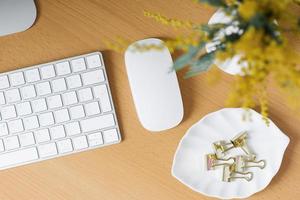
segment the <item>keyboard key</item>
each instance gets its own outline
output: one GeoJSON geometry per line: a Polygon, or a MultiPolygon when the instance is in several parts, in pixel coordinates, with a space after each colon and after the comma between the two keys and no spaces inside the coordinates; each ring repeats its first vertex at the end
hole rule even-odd
{"type": "Polygon", "coordinates": [[[33,85],[28,85],[30,86],[26,86],[20,89],[21,93],[23,99],[28,99],[32,98],[36,96],[36,93],[33,85]]]}
{"type": "Polygon", "coordinates": [[[64,109],[60,110],[54,111],[55,122],[58,123],[65,122],[70,120],[69,114],[67,109],[64,109]]]}
{"type": "Polygon", "coordinates": [[[20,94],[18,89],[12,89],[7,91],[6,90],[5,95],[6,99],[8,103],[20,101],[21,99],[20,94]]]}
{"type": "Polygon", "coordinates": [[[31,106],[32,104],[32,108],[34,112],[38,112],[47,110],[47,107],[46,102],[44,98],[40,99],[34,100],[30,103],[32,103],[31,106]]]}
{"type": "Polygon", "coordinates": [[[57,143],[58,151],[61,153],[65,153],[73,151],[73,149],[72,144],[70,139],[65,139],[67,140],[62,140],[57,142],[56,145],[57,143]]]}
{"type": "Polygon", "coordinates": [[[80,105],[72,107],[68,110],[70,111],[71,119],[77,119],[81,118],[85,116],[84,110],[82,105],[80,105]]]}
{"type": "Polygon", "coordinates": [[[54,120],[52,112],[47,112],[49,113],[44,113],[39,115],[38,118],[39,118],[40,126],[48,126],[54,124],[54,120]]]}
{"type": "Polygon", "coordinates": [[[4,145],[6,150],[10,150],[14,149],[19,148],[20,144],[19,146],[19,141],[17,136],[12,136],[10,137],[4,138],[4,145]]]}
{"type": "Polygon", "coordinates": [[[28,132],[30,133],[27,133],[19,135],[19,139],[21,146],[27,146],[35,144],[35,140],[32,132],[28,132]]]}
{"type": "Polygon", "coordinates": [[[4,89],[9,87],[10,86],[9,83],[8,78],[5,74],[5,76],[0,76],[0,89],[4,89]]]}
{"type": "Polygon", "coordinates": [[[29,102],[22,102],[24,103],[17,104],[16,107],[17,112],[19,116],[27,115],[32,113],[32,110],[29,102]]]}
{"type": "Polygon", "coordinates": [[[57,153],[57,148],[55,143],[48,143],[50,144],[46,144],[38,146],[38,151],[41,158],[52,156],[56,155],[58,152],[57,153]]]}
{"type": "Polygon", "coordinates": [[[69,88],[71,89],[81,87],[82,85],[80,75],[74,75],[72,76],[66,78],[66,79],[68,87],[69,88]]]}
{"type": "Polygon", "coordinates": [[[1,152],[5,150],[4,147],[3,141],[4,140],[0,139],[0,152],[1,152]]]}
{"type": "Polygon", "coordinates": [[[53,96],[47,97],[47,100],[48,106],[50,109],[62,107],[62,103],[60,95],[57,95],[53,96]]]}
{"type": "Polygon", "coordinates": [[[97,70],[85,73],[81,75],[82,79],[84,85],[88,85],[97,83],[101,83],[101,82],[105,81],[105,76],[104,78],[103,70],[99,69],[101,70],[97,70]]]}
{"type": "Polygon", "coordinates": [[[71,73],[69,62],[65,61],[66,62],[63,62],[56,64],[56,69],[57,75],[65,75],[71,73]]]}
{"type": "Polygon", "coordinates": [[[49,130],[47,129],[43,129],[39,130],[34,132],[34,133],[36,140],[37,143],[40,143],[50,141],[50,139],[49,130]]]}
{"type": "Polygon", "coordinates": [[[70,105],[74,104],[78,102],[77,97],[75,91],[71,91],[73,92],[64,93],[63,92],[62,97],[64,105],[70,105]]]}
{"type": "Polygon", "coordinates": [[[84,105],[85,109],[85,112],[87,116],[95,115],[100,113],[99,105],[98,102],[92,102],[84,105]]]}
{"type": "Polygon", "coordinates": [[[79,122],[72,122],[65,125],[66,134],[69,136],[80,134],[81,132],[79,124],[79,122]]]}
{"type": "Polygon", "coordinates": [[[93,99],[93,97],[92,93],[91,88],[85,88],[78,91],[78,97],[80,102],[83,102],[88,101],[93,99]]]}
{"type": "Polygon", "coordinates": [[[40,80],[40,75],[38,69],[33,69],[29,70],[26,70],[25,73],[25,77],[27,82],[30,83],[35,82],[40,80]]]}
{"type": "Polygon", "coordinates": [[[55,73],[53,65],[46,65],[48,66],[44,66],[40,68],[41,75],[43,79],[47,79],[50,78],[55,77],[55,73]]]}
{"type": "Polygon", "coordinates": [[[66,84],[64,78],[60,78],[62,79],[57,79],[52,81],[52,88],[53,92],[59,92],[63,91],[67,89],[66,84]]]}
{"type": "Polygon", "coordinates": [[[110,127],[115,125],[115,121],[113,116],[112,114],[108,114],[108,115],[99,116],[87,119],[80,121],[81,128],[83,132],[88,132],[98,130],[105,128],[110,127]]]}
{"type": "Polygon", "coordinates": [[[22,122],[22,120],[20,119],[16,119],[18,120],[9,121],[8,124],[8,128],[10,133],[17,133],[23,131],[24,129],[22,122]]]}
{"type": "Polygon", "coordinates": [[[88,68],[94,68],[102,66],[102,63],[100,58],[99,55],[93,55],[86,57],[88,68]]]}
{"type": "Polygon", "coordinates": [[[99,98],[100,100],[100,104],[102,112],[108,112],[112,110],[112,106],[110,100],[110,99],[106,85],[101,85],[93,87],[93,90],[95,98],[99,98]]]}
{"type": "Polygon", "coordinates": [[[88,141],[90,146],[96,146],[101,145],[103,144],[103,140],[101,132],[97,132],[99,133],[95,133],[88,135],[88,141]]]}
{"type": "Polygon", "coordinates": [[[0,104],[2,104],[2,105],[6,103],[5,99],[4,94],[3,92],[0,92],[0,104]]]}
{"type": "Polygon", "coordinates": [[[86,67],[85,63],[84,58],[77,58],[79,59],[75,59],[71,61],[72,68],[73,72],[76,72],[83,71],[87,68],[86,67]]]}
{"type": "Polygon", "coordinates": [[[44,83],[40,83],[36,84],[36,86],[37,94],[41,96],[44,95],[50,94],[51,92],[51,90],[49,82],[42,82],[44,83]]]}
{"type": "Polygon", "coordinates": [[[53,139],[57,139],[65,137],[65,131],[63,126],[61,125],[59,126],[52,127],[50,128],[51,138],[53,139]]]}
{"type": "Polygon", "coordinates": [[[39,127],[39,124],[37,116],[29,116],[31,117],[27,117],[23,119],[23,123],[24,123],[25,130],[29,130],[34,129],[39,127]]]}
{"type": "Polygon", "coordinates": [[[105,143],[111,143],[119,141],[119,138],[118,133],[116,129],[110,129],[112,130],[107,130],[103,132],[103,136],[105,143]]]}
{"type": "Polygon", "coordinates": [[[86,136],[80,136],[72,139],[74,148],[76,150],[80,150],[88,147],[88,145],[87,141],[86,136]]]}
{"type": "Polygon", "coordinates": [[[1,114],[3,119],[9,119],[13,118],[17,116],[16,113],[15,108],[12,104],[12,106],[7,106],[2,108],[1,110],[1,114]]]}
{"type": "Polygon", "coordinates": [[[10,166],[26,162],[32,161],[38,159],[38,156],[37,151],[35,147],[31,147],[33,148],[22,149],[17,151],[10,152],[5,154],[1,154],[0,157],[0,168],[4,168],[10,166]]]}
{"type": "Polygon", "coordinates": [[[25,82],[24,77],[22,72],[15,72],[17,73],[10,74],[9,77],[10,82],[12,86],[16,86],[20,85],[25,84],[25,82]]]}
{"type": "Polygon", "coordinates": [[[8,128],[6,123],[0,123],[0,136],[8,135],[8,128]]]}

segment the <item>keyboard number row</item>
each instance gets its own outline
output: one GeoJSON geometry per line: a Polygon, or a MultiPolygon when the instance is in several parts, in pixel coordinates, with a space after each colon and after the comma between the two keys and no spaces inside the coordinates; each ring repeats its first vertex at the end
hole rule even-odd
{"type": "Polygon", "coordinates": [[[38,81],[42,79],[46,79],[55,77],[57,75],[64,75],[69,74],[72,72],[70,71],[76,72],[86,70],[86,68],[94,68],[102,66],[102,62],[100,57],[96,54],[97,55],[93,55],[87,56],[85,59],[84,57],[71,60],[69,63],[69,61],[65,61],[57,63],[54,65],[52,64],[33,69],[26,70],[23,75],[23,72],[16,72],[8,75],[4,75],[0,76],[0,89],[5,89],[10,87],[11,86],[17,86],[22,85],[26,83],[30,83],[38,81]]]}

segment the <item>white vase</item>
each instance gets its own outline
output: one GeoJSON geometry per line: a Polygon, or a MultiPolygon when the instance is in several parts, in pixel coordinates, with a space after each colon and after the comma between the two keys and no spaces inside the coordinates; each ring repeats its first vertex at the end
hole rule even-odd
{"type": "MultiPolygon", "coordinates": [[[[242,68],[247,67],[247,65],[245,62],[241,63],[239,63],[240,58],[241,56],[239,55],[237,55],[224,61],[220,61],[216,59],[214,62],[215,65],[225,72],[232,75],[243,75],[242,68]]],[[[230,16],[226,15],[222,10],[219,10],[215,12],[208,22],[208,24],[225,23],[229,23],[231,20],[230,16]]],[[[206,46],[206,50],[209,51],[210,51],[210,47],[214,46],[212,45],[214,44],[207,44],[206,46]]]]}

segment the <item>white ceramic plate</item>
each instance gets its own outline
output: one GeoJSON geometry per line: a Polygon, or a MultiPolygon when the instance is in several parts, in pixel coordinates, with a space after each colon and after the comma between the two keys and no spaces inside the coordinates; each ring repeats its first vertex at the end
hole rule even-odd
{"type": "Polygon", "coordinates": [[[190,128],[180,142],[174,157],[172,169],[172,175],[181,182],[193,190],[205,195],[224,199],[239,198],[245,198],[264,189],[270,182],[279,169],[282,161],[285,150],[289,142],[289,138],[271,121],[268,127],[262,119],[262,116],[253,110],[250,110],[251,115],[251,121],[243,121],[242,116],[245,111],[240,108],[225,108],[207,115],[190,128]],[[253,168],[248,169],[254,173],[252,181],[248,182],[242,179],[237,179],[232,182],[222,182],[222,168],[215,170],[207,171],[206,166],[205,155],[213,152],[212,143],[219,140],[229,140],[241,131],[248,131],[248,145],[257,156],[258,160],[263,159],[267,162],[265,169],[253,168]]]}

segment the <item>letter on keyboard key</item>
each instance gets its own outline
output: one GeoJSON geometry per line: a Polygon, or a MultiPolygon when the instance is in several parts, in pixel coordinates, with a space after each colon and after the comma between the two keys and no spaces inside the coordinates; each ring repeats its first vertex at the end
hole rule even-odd
{"type": "Polygon", "coordinates": [[[38,112],[47,110],[47,107],[46,102],[44,98],[40,99],[34,100],[32,102],[32,107],[34,112],[38,112]]]}
{"type": "Polygon", "coordinates": [[[84,58],[77,58],[79,59],[75,59],[71,61],[73,72],[75,72],[82,71],[86,69],[86,67],[85,63],[84,58]]]}
{"type": "Polygon", "coordinates": [[[52,128],[51,126],[50,131],[52,138],[53,139],[57,139],[65,137],[65,131],[63,126],[61,125],[53,127],[52,128]]]}
{"type": "Polygon", "coordinates": [[[93,55],[86,57],[88,68],[93,68],[102,66],[102,63],[100,58],[99,55],[93,55]]]}
{"type": "Polygon", "coordinates": [[[60,78],[62,79],[57,79],[52,81],[52,88],[53,92],[59,92],[63,91],[67,89],[66,86],[66,84],[64,78],[60,78]]]}
{"type": "Polygon", "coordinates": [[[3,119],[10,119],[16,117],[16,113],[15,108],[12,104],[12,106],[7,106],[2,108],[1,110],[1,114],[3,119]]]}
{"type": "Polygon", "coordinates": [[[62,97],[64,104],[65,105],[70,105],[74,104],[78,102],[77,97],[75,91],[71,91],[73,92],[64,93],[63,92],[62,97]]]}
{"type": "Polygon", "coordinates": [[[38,130],[34,132],[34,133],[36,140],[37,143],[45,142],[50,140],[49,130],[47,129],[40,129],[42,130],[38,130]]]}
{"type": "Polygon", "coordinates": [[[8,135],[8,128],[6,123],[0,123],[0,136],[8,135]]]}
{"type": "Polygon", "coordinates": [[[12,133],[16,133],[20,132],[24,130],[23,126],[22,121],[21,119],[16,119],[18,120],[9,121],[8,124],[9,132],[12,133]]]}
{"type": "Polygon", "coordinates": [[[43,79],[46,79],[51,78],[55,76],[55,73],[53,65],[46,65],[48,66],[44,66],[40,68],[41,75],[43,79]]]}
{"type": "Polygon", "coordinates": [[[38,150],[40,157],[44,158],[45,157],[53,156],[57,154],[57,150],[56,145],[55,143],[50,143],[46,144],[38,146],[38,150]]]}
{"type": "Polygon", "coordinates": [[[18,137],[16,136],[12,136],[10,137],[4,138],[4,141],[5,149],[8,150],[19,148],[19,144],[18,137]]]}
{"type": "Polygon", "coordinates": [[[105,128],[110,127],[115,125],[115,121],[113,115],[111,114],[106,114],[108,115],[99,116],[83,120],[80,123],[81,127],[83,132],[88,132],[96,130],[99,130],[105,128]]]}
{"type": "Polygon", "coordinates": [[[56,69],[57,75],[63,75],[71,73],[70,66],[69,67],[69,62],[65,61],[66,62],[63,62],[56,64],[56,69]]]}
{"type": "Polygon", "coordinates": [[[88,135],[88,139],[90,147],[91,146],[95,146],[102,145],[103,143],[102,135],[99,131],[99,133],[95,133],[88,135]]]}
{"type": "Polygon", "coordinates": [[[38,159],[38,155],[37,151],[35,147],[31,147],[33,148],[22,149],[17,151],[11,152],[5,154],[1,154],[0,157],[0,168],[2,168],[2,169],[9,166],[20,164],[26,162],[32,161],[38,159]]]}
{"type": "Polygon", "coordinates": [[[62,103],[60,95],[53,95],[55,96],[51,96],[47,98],[48,106],[50,109],[55,108],[62,107],[62,103]]]}
{"type": "Polygon", "coordinates": [[[65,139],[67,140],[62,140],[57,142],[58,151],[61,153],[65,153],[73,151],[73,149],[72,144],[70,139],[65,139]]]}
{"type": "Polygon", "coordinates": [[[8,103],[20,101],[21,99],[20,94],[18,89],[12,89],[5,92],[6,99],[8,103]]]}
{"type": "Polygon", "coordinates": [[[9,87],[9,83],[8,78],[5,74],[5,76],[0,76],[0,89],[4,89],[9,87]]]}
{"type": "Polygon", "coordinates": [[[19,104],[18,105],[17,103],[16,108],[18,115],[22,116],[24,115],[31,114],[32,112],[31,107],[29,102],[24,102],[19,104]]]}
{"type": "Polygon", "coordinates": [[[77,88],[82,86],[81,79],[79,75],[72,75],[74,76],[70,76],[66,78],[67,84],[70,89],[77,88]]]}
{"type": "Polygon", "coordinates": [[[99,105],[98,102],[90,102],[92,103],[85,104],[85,111],[87,116],[90,116],[95,115],[100,113],[99,105]]]}
{"type": "Polygon", "coordinates": [[[110,143],[117,142],[119,139],[118,134],[116,129],[110,129],[112,130],[107,130],[103,132],[103,136],[105,143],[110,143]]]}
{"type": "Polygon", "coordinates": [[[29,83],[34,82],[40,80],[40,77],[38,69],[33,69],[25,71],[25,77],[28,83],[29,81],[29,83]]]}
{"type": "Polygon", "coordinates": [[[82,105],[78,105],[78,106],[71,107],[69,110],[70,110],[70,114],[72,119],[77,119],[81,118],[85,116],[84,110],[82,105]]]}
{"type": "Polygon", "coordinates": [[[70,120],[69,114],[67,109],[64,109],[60,110],[54,111],[55,121],[57,123],[65,122],[70,120]]]}
{"type": "Polygon", "coordinates": [[[39,118],[40,126],[46,126],[54,124],[54,120],[52,112],[47,112],[49,113],[44,113],[39,115],[39,118]]]}
{"type": "Polygon", "coordinates": [[[24,127],[25,125],[25,130],[29,130],[34,129],[39,127],[38,119],[37,116],[29,116],[31,117],[27,117],[23,119],[24,127]]]}
{"type": "Polygon", "coordinates": [[[80,134],[81,132],[79,124],[79,122],[72,122],[67,124],[66,123],[65,127],[67,135],[70,136],[80,134]]]}
{"type": "Polygon", "coordinates": [[[88,145],[87,141],[86,136],[80,136],[72,139],[73,141],[73,145],[75,150],[78,150],[83,149],[88,147],[88,145]]]}
{"type": "Polygon", "coordinates": [[[36,84],[36,86],[37,94],[41,96],[42,95],[50,94],[51,92],[51,90],[49,82],[42,82],[44,83],[40,83],[36,84]]]}
{"type": "Polygon", "coordinates": [[[88,85],[97,83],[101,83],[101,82],[105,81],[104,74],[103,75],[103,71],[104,70],[100,69],[98,70],[97,70],[89,72],[82,74],[82,80],[84,85],[88,85]]]}
{"type": "Polygon", "coordinates": [[[88,101],[93,99],[93,97],[92,92],[90,88],[85,88],[78,91],[78,97],[80,102],[88,101]]]}
{"type": "Polygon", "coordinates": [[[20,89],[21,91],[21,92],[23,99],[28,99],[32,98],[36,96],[36,93],[33,85],[28,85],[30,86],[26,86],[20,89]]]}
{"type": "Polygon", "coordinates": [[[16,86],[21,85],[25,83],[24,77],[22,72],[19,72],[15,73],[9,75],[10,82],[12,86],[16,86]]]}
{"type": "Polygon", "coordinates": [[[19,139],[21,144],[21,146],[27,146],[35,144],[35,142],[34,137],[32,132],[28,132],[30,133],[26,133],[19,135],[19,139]]]}

